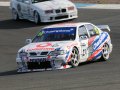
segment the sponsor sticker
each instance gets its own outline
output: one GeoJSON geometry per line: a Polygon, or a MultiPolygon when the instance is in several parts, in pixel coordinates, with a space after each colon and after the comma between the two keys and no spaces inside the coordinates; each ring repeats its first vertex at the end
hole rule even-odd
{"type": "Polygon", "coordinates": [[[55,49],[53,48],[34,48],[32,49],[28,49],[28,51],[37,50],[42,50],[45,51],[43,50],[48,51],[53,51],[55,49]]]}
{"type": "Polygon", "coordinates": [[[100,44],[102,44],[106,38],[106,34],[104,32],[100,37],[94,44],[93,49],[94,47],[94,51],[100,44]]]}
{"type": "Polygon", "coordinates": [[[50,43],[41,43],[43,44],[39,44],[35,47],[45,47],[52,46],[52,44],[50,43]]]}
{"type": "Polygon", "coordinates": [[[76,27],[60,27],[58,28],[48,28],[44,29],[44,33],[47,34],[61,34],[59,33],[64,34],[74,34],[76,29],[76,27]]]}

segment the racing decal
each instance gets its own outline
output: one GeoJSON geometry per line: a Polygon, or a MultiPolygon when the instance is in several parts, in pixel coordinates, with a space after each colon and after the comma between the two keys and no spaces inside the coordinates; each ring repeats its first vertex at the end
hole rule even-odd
{"type": "Polygon", "coordinates": [[[70,54],[67,60],[67,62],[70,62],[71,58],[71,55],[73,54],[70,54]]]}
{"type": "Polygon", "coordinates": [[[99,45],[98,49],[102,47],[104,47],[102,46],[106,43],[109,43],[110,37],[106,37],[108,38],[100,45],[99,45]]]}
{"type": "Polygon", "coordinates": [[[36,45],[36,47],[34,48],[28,49],[28,51],[37,50],[49,51],[53,51],[55,49],[51,47],[48,47],[53,45],[50,43],[43,43],[41,44],[36,45]]]}
{"type": "Polygon", "coordinates": [[[98,46],[102,46],[100,45],[105,42],[108,37],[109,36],[105,33],[102,33],[99,38],[95,41],[93,45],[93,49],[96,50],[100,47],[98,46]]]}
{"type": "Polygon", "coordinates": [[[109,41],[109,38],[108,38],[103,42],[101,43],[97,49],[98,50],[94,50],[94,51],[90,57],[89,56],[88,60],[96,59],[103,54],[101,53],[103,48],[102,48],[104,44],[108,41],[109,41]]]}
{"type": "Polygon", "coordinates": [[[52,44],[50,43],[43,43],[36,46],[37,47],[45,47],[52,46],[52,44]]]}
{"type": "Polygon", "coordinates": [[[98,60],[101,56],[102,55],[102,51],[98,53],[94,58],[94,60],[98,60]]]}
{"type": "Polygon", "coordinates": [[[28,51],[36,50],[49,51],[53,51],[55,49],[53,48],[35,48],[31,49],[28,49],[28,51]]]}
{"type": "Polygon", "coordinates": [[[95,36],[91,37],[88,41],[88,46],[92,45],[92,44],[94,41],[96,37],[97,36],[95,36]]]}
{"type": "Polygon", "coordinates": [[[71,58],[72,51],[72,47],[67,53],[65,58],[67,62],[69,62],[71,58]]]}
{"type": "Polygon", "coordinates": [[[45,34],[52,34],[50,33],[55,34],[63,34],[61,33],[66,34],[75,34],[76,27],[61,27],[57,28],[45,28],[44,31],[45,34]]]}
{"type": "Polygon", "coordinates": [[[108,34],[106,33],[102,33],[99,37],[99,38],[94,41],[93,45],[93,49],[94,49],[92,54],[89,56],[88,60],[93,60],[91,59],[96,58],[97,55],[101,53],[103,44],[106,43],[107,39],[108,41],[108,34]]]}
{"type": "Polygon", "coordinates": [[[91,59],[95,58],[95,56],[97,56],[102,50],[102,48],[97,50],[89,57],[88,56],[88,61],[93,60],[91,59]]]}

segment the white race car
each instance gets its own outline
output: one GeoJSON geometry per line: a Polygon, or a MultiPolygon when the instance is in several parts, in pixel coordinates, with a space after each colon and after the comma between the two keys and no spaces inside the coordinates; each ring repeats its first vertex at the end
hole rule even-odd
{"type": "Polygon", "coordinates": [[[39,31],[37,35],[31,40],[32,39],[27,39],[26,41],[28,44],[20,49],[18,52],[16,60],[18,67],[18,72],[24,72],[31,71],[44,70],[64,69],[66,68],[75,67],[79,65],[79,63],[101,59],[102,60],[107,60],[109,59],[109,55],[112,51],[112,46],[110,37],[108,33],[108,32],[102,30],[110,30],[109,26],[107,25],[102,25],[96,26],[90,23],[70,23],[68,24],[59,24],[46,27],[39,31]]]}
{"type": "Polygon", "coordinates": [[[12,12],[13,19],[15,20],[22,19],[26,19],[32,21],[36,23],[43,22],[50,22],[59,21],[73,19],[78,17],[77,15],[77,11],[76,7],[71,1],[67,0],[11,0],[10,4],[10,8],[12,12]]]}

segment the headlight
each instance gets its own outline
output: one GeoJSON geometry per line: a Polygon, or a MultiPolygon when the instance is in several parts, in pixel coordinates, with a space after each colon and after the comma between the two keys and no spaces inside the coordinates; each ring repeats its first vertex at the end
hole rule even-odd
{"type": "Polygon", "coordinates": [[[70,11],[75,9],[74,6],[69,6],[71,7],[68,7],[69,12],[70,11]]]}
{"type": "Polygon", "coordinates": [[[53,13],[53,10],[45,10],[45,14],[49,14],[53,13]]]}
{"type": "Polygon", "coordinates": [[[23,60],[27,59],[27,53],[23,51],[19,52],[18,51],[17,58],[21,58],[23,60]]]}
{"type": "Polygon", "coordinates": [[[21,57],[27,57],[27,53],[25,52],[20,52],[19,55],[21,57]]]}
{"type": "Polygon", "coordinates": [[[62,50],[56,51],[58,50],[54,51],[51,51],[49,55],[52,56],[58,55],[62,55],[66,54],[66,51],[62,50]]]}

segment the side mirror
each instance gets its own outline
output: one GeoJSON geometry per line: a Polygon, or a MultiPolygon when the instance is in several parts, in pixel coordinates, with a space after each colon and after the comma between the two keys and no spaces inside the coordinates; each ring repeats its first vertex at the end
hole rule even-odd
{"type": "Polygon", "coordinates": [[[29,44],[33,41],[31,39],[26,39],[25,44],[29,44]]]}
{"type": "Polygon", "coordinates": [[[85,35],[79,36],[80,38],[80,40],[84,40],[89,38],[85,35]]]}

